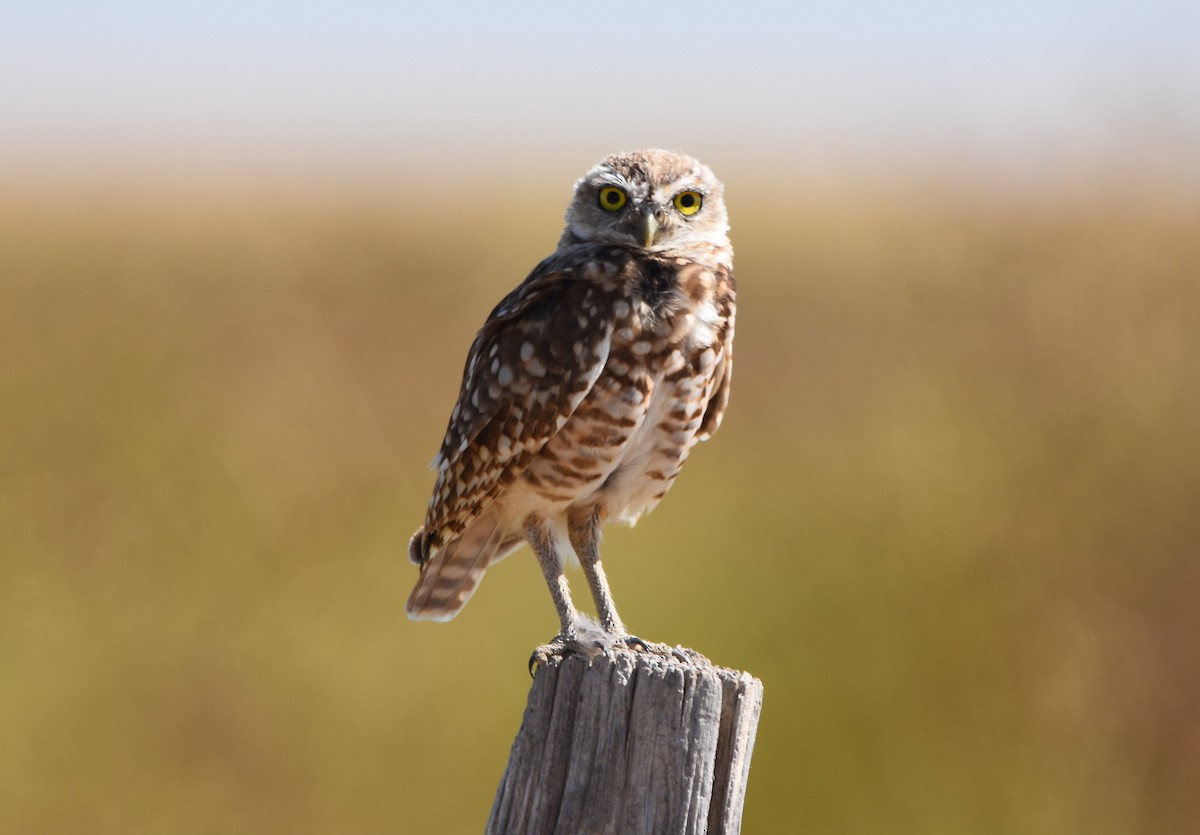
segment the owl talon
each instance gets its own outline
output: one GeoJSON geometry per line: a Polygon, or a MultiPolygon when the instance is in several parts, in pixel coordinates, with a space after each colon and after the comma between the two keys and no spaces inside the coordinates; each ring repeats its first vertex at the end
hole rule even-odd
{"type": "Polygon", "coordinates": [[[545,664],[550,656],[548,653],[543,653],[544,647],[539,647],[532,652],[528,661],[528,671],[531,678],[535,678],[537,668],[545,664]]]}
{"type": "Polygon", "coordinates": [[[535,649],[530,656],[528,667],[532,678],[537,668],[543,665],[552,657],[573,653],[582,656],[589,661],[603,654],[611,647],[611,643],[602,636],[589,634],[585,638],[574,632],[559,634],[550,642],[535,649]]]}
{"type": "Polygon", "coordinates": [[[534,649],[529,659],[528,668],[532,678],[535,674],[536,668],[544,665],[553,657],[562,655],[568,649],[567,638],[560,634],[549,642],[534,649]]]}
{"type": "Polygon", "coordinates": [[[528,668],[531,678],[535,677],[536,670],[547,663],[551,658],[562,654],[565,647],[560,638],[556,638],[555,640],[547,644],[540,646],[533,650],[529,658],[528,664],[528,668]]]}
{"type": "Polygon", "coordinates": [[[671,646],[662,643],[650,642],[633,635],[627,635],[619,639],[620,642],[639,652],[647,653],[663,657],[672,657],[684,663],[691,663],[694,659],[689,655],[689,651],[677,646],[671,646]]]}

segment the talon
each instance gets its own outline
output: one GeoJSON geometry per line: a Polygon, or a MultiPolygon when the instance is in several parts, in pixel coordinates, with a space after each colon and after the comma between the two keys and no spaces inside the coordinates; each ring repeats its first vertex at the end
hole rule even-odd
{"type": "Polygon", "coordinates": [[[534,677],[536,668],[547,663],[552,656],[561,655],[569,651],[581,652],[580,643],[574,632],[558,635],[548,643],[538,647],[532,652],[529,661],[529,670],[532,678],[534,677]]]}
{"type": "Polygon", "coordinates": [[[531,678],[535,677],[537,668],[546,664],[552,656],[560,654],[565,648],[562,644],[556,641],[549,644],[538,647],[532,652],[528,663],[528,667],[531,678]]]}
{"type": "Polygon", "coordinates": [[[651,651],[650,645],[644,640],[639,637],[632,635],[627,635],[620,639],[620,641],[628,646],[647,652],[651,651]]]}

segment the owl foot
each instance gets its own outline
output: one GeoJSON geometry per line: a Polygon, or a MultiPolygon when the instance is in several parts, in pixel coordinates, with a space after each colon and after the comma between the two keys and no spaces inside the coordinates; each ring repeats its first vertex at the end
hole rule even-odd
{"type": "Polygon", "coordinates": [[[590,660],[602,655],[614,645],[613,637],[608,635],[597,629],[589,629],[585,627],[568,631],[557,636],[547,644],[537,647],[530,656],[528,667],[531,677],[535,674],[536,668],[542,666],[552,657],[573,653],[590,660]]]}
{"type": "Polygon", "coordinates": [[[638,651],[663,657],[672,657],[684,663],[691,663],[697,655],[694,651],[655,642],[648,642],[636,636],[628,635],[617,640],[638,651]]]}

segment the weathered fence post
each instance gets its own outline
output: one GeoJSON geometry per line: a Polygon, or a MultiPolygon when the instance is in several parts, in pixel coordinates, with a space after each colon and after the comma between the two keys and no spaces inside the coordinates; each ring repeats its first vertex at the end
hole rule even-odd
{"type": "Polygon", "coordinates": [[[493,805],[486,831],[489,835],[607,833],[631,835],[638,833],[738,833],[763,691],[761,682],[746,673],[717,667],[695,652],[654,646],[654,652],[621,650],[589,660],[572,654],[552,658],[537,671],[521,726],[493,805]]]}

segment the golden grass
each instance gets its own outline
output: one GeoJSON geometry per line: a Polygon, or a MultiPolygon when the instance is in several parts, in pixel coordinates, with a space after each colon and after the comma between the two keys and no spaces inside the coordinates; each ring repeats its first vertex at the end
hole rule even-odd
{"type": "MultiPolygon", "coordinates": [[[[669,499],[635,531],[609,531],[606,563],[626,620],[645,638],[684,643],[763,678],[767,695],[746,810],[746,832],[1176,833],[1200,821],[1200,665],[1194,644],[1200,629],[1200,217],[1180,203],[1120,199],[985,200],[972,190],[903,189],[845,195],[740,195],[732,209],[740,286],[736,384],[726,428],[698,451],[669,499]]],[[[481,828],[524,705],[526,652],[554,632],[554,614],[533,562],[521,553],[494,570],[466,612],[450,625],[411,624],[401,610],[415,572],[403,555],[432,481],[424,467],[439,443],[470,337],[493,303],[553,245],[558,208],[505,212],[484,240],[451,202],[99,195],[75,199],[8,194],[0,208],[0,729],[0,830],[19,832],[463,832],[481,828]]]]}

